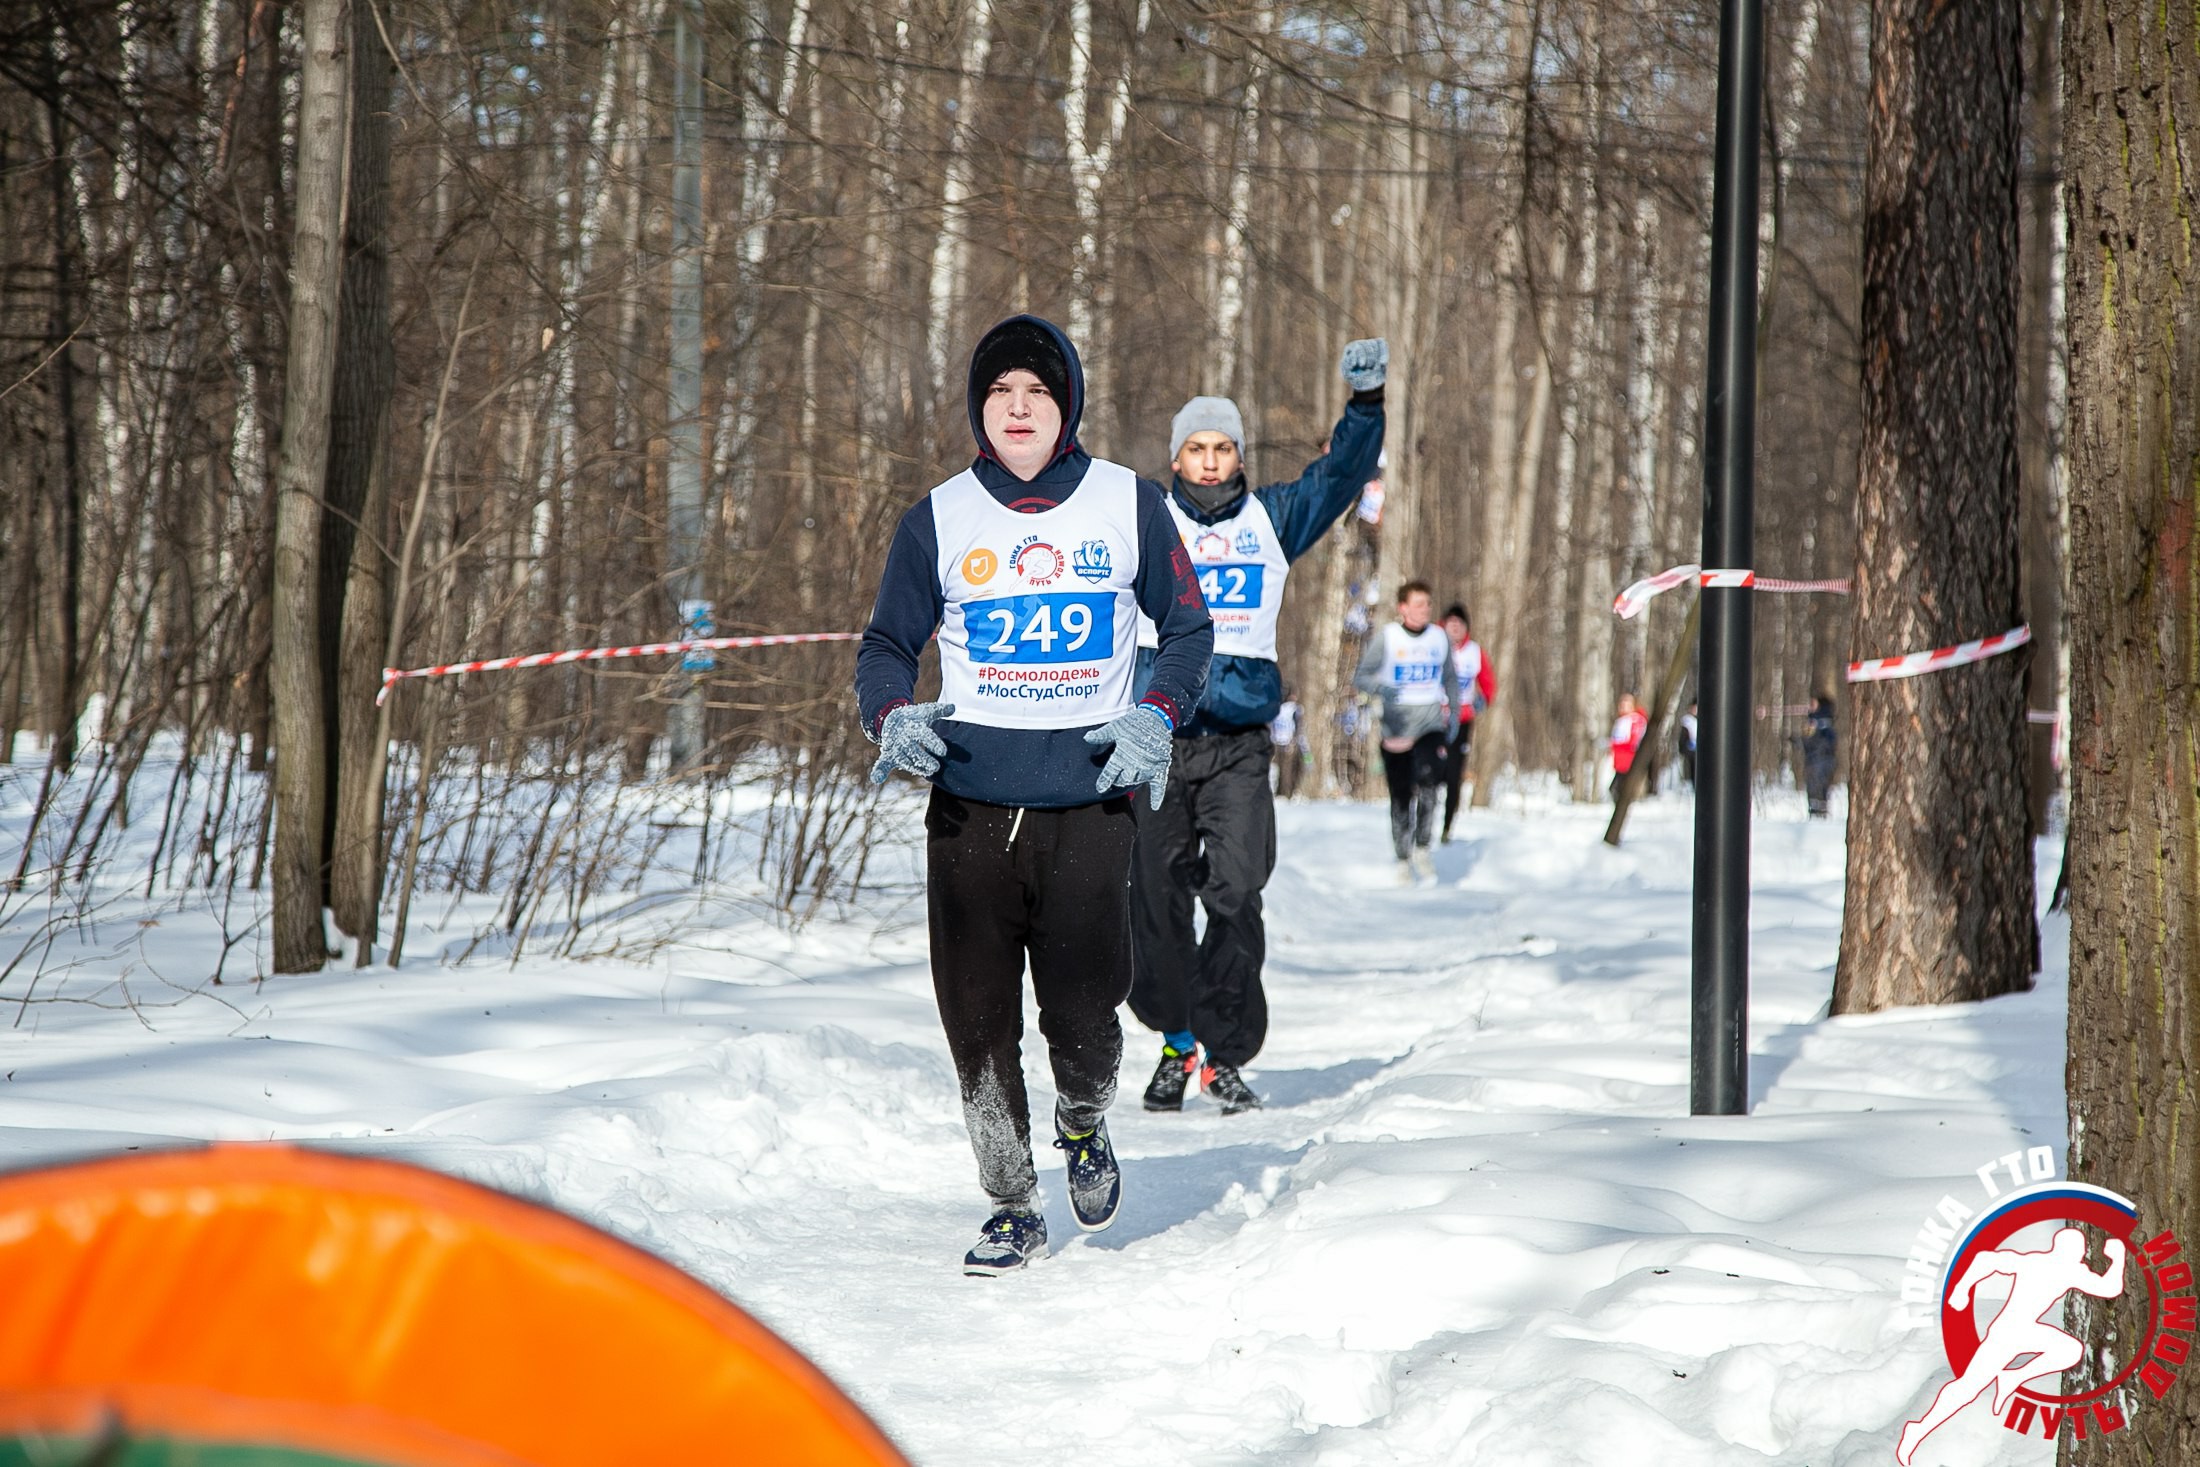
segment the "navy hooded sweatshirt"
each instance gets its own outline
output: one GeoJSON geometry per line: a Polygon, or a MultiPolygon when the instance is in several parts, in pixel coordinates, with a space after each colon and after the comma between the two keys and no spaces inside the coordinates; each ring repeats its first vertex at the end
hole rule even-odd
{"type": "MultiPolygon", "coordinates": [[[[1085,396],[1081,362],[1064,332],[1039,317],[1024,315],[1004,321],[986,333],[973,353],[967,389],[968,413],[980,450],[971,470],[999,504],[1026,513],[1053,508],[1073,497],[1092,460],[1075,442],[1085,396]],[[980,371],[995,360],[1008,333],[1035,339],[1059,352],[1061,373],[1039,372],[1051,385],[1066,378],[1062,427],[1053,458],[1031,481],[1020,480],[996,459],[985,434],[981,411],[996,372],[980,371]]],[[[949,748],[933,783],[950,794],[987,803],[1034,808],[1065,808],[1093,804],[1118,792],[1094,788],[1110,751],[1083,741],[1087,729],[1001,729],[948,718],[932,725],[949,748]]],[[[1174,730],[1197,708],[1212,651],[1213,636],[1205,602],[1159,486],[1141,477],[1136,485],[1139,568],[1133,591],[1139,607],[1158,627],[1158,640],[1138,698],[1174,730]]],[[[859,646],[855,683],[864,729],[875,740],[886,713],[911,700],[921,655],[942,622],[945,600],[937,573],[938,544],[930,494],[906,511],[891,543],[873,615],[859,646]]]]}

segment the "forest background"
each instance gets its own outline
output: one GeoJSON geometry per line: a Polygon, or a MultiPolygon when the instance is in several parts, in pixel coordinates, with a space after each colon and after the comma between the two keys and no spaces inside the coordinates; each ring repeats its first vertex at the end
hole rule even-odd
{"type": "MultiPolygon", "coordinates": [[[[315,572],[330,894],[341,927],[371,932],[393,868],[442,861],[449,881],[513,884],[514,915],[557,850],[556,799],[514,802],[520,778],[567,791],[663,775],[667,725],[687,683],[669,660],[404,684],[377,721],[380,668],[676,636],[682,580],[667,470],[679,442],[697,443],[706,513],[696,574],[723,633],[858,630],[896,518],[970,454],[961,365],[977,331],[1021,308],[1065,323],[1088,362],[1087,446],[1164,478],[1170,414],[1195,391],[1239,399],[1254,482],[1295,476],[1343,406],[1337,349],[1358,335],[1392,342],[1381,522],[1352,515],[1296,570],[1280,642],[1324,792],[1362,789],[1367,761],[1345,718],[1360,638],[1411,574],[1466,602],[1503,681],[1476,754],[1485,799],[1499,771],[1555,771],[1581,799],[1601,796],[1597,762],[1617,691],[1649,692],[1681,634],[1685,594],[1624,623],[1609,611],[1618,586],[1698,554],[1716,5],[1543,0],[1227,6],[1148,0],[855,6],[828,0],[354,4],[330,44],[351,75],[339,178],[301,178],[301,131],[312,124],[307,0],[149,0],[14,10],[0,41],[0,758],[27,729],[57,753],[39,790],[46,858],[88,870],[161,736],[195,754],[162,777],[221,787],[224,808],[164,847],[168,882],[261,880],[268,810],[237,770],[264,768],[277,723],[315,700],[277,694],[278,511],[301,200],[333,182],[345,228],[315,572]],[[698,408],[674,410],[671,307],[683,268],[703,292],[698,408]],[[435,846],[469,781],[474,815],[512,824],[510,854],[435,846]],[[683,117],[699,130],[700,235],[680,234],[675,140],[683,117]],[[676,88],[683,53],[701,89],[684,112],[676,88]],[[97,758],[70,779],[81,729],[97,758]]],[[[1801,0],[1767,17],[1757,559],[1766,574],[1838,579],[1854,567],[1870,7],[1861,0],[1801,0]]],[[[789,903],[847,883],[866,816],[840,776],[864,760],[840,645],[722,654],[704,678],[706,769],[766,779],[791,810],[776,878],[789,903]]],[[[2060,707],[2055,0],[2026,13],[2020,372],[2024,577],[2036,637],[2030,700],[2044,718],[2060,707]]],[[[1754,764],[1770,774],[1792,757],[1793,716],[1857,654],[1840,597],[1759,598],[1754,764]]],[[[2056,785],[2046,721],[2031,729],[2036,828],[2056,785]]]]}

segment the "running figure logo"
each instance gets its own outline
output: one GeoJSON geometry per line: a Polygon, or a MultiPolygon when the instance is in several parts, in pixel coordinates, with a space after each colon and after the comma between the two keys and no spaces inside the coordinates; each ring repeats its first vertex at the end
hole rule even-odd
{"type": "Polygon", "coordinates": [[[2073,1289],[2097,1298],[2117,1299],[2124,1291],[2126,1251],[2123,1239],[2111,1237],[2103,1243],[2104,1267],[2097,1272],[2087,1265],[2085,1235],[2075,1226],[2058,1229],[2048,1249],[2037,1251],[2001,1249],[1977,1254],[1948,1296],[1955,1309],[1970,1309],[1977,1286],[1992,1278],[2005,1275],[2013,1280],[2009,1296],[1988,1327],[1967,1367],[1940,1390],[1924,1416],[1903,1426],[1896,1452],[1898,1463],[1908,1467],[1923,1439],[1991,1388],[1994,1416],[2003,1416],[2019,1388],[2042,1377],[2059,1375],[2084,1357],[2081,1341],[2046,1319],[2073,1289]]]}
{"type": "Polygon", "coordinates": [[[1982,1399],[2002,1427],[2018,1435],[2081,1441],[2126,1430],[2132,1413],[2166,1399],[2191,1357],[2200,1320],[2194,1269],[2173,1231],[2143,1231],[2138,1204],[2101,1186],[2059,1178],[2055,1151],[2043,1146],[2009,1153],[1976,1169],[1981,1202],[1945,1194],[1921,1226],[1905,1263],[1898,1318],[1903,1327],[1932,1328],[1940,1338],[1951,1377],[1920,1417],[1902,1425],[1893,1453],[1901,1467],[1909,1467],[1928,1436],[1982,1399]],[[2124,1300],[2122,1335],[2113,1354],[2094,1357],[2080,1338],[2059,1325],[2064,1304],[2073,1294],[2103,1301],[2124,1300]],[[1994,1280],[2006,1280],[2006,1296],[1992,1316],[1994,1280]],[[2091,1240],[2098,1240],[2101,1267],[2091,1263],[2091,1240]]]}

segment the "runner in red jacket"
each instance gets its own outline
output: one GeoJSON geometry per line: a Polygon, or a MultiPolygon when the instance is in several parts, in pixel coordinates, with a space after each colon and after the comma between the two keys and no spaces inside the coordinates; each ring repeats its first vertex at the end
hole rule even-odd
{"type": "Polygon", "coordinates": [[[1620,782],[1630,769],[1648,729],[1648,716],[1638,706],[1633,692],[1623,692],[1619,695],[1615,720],[1609,738],[1614,771],[1611,788],[1616,800],[1620,782]]]}

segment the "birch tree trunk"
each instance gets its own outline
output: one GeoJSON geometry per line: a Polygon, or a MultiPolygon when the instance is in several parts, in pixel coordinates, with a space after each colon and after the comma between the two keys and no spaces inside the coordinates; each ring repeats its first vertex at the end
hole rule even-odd
{"type": "Polygon", "coordinates": [[[1386,13],[1385,40],[1392,70],[1383,103],[1382,145],[1377,156],[1384,171],[1381,193],[1387,275],[1380,298],[1384,317],[1377,330],[1390,340],[1391,356],[1385,395],[1387,464],[1378,574],[1383,596],[1390,599],[1405,580],[1434,573],[1429,546],[1422,541],[1417,406],[1425,394],[1421,384],[1422,313],[1420,292],[1426,189],[1418,174],[1416,139],[1417,76],[1414,61],[1417,51],[1411,6],[1404,0],[1393,0],[1386,13]]]}
{"type": "Polygon", "coordinates": [[[948,156],[942,190],[940,226],[931,254],[927,300],[926,358],[930,375],[928,398],[949,422],[959,421],[959,414],[945,405],[961,403],[961,394],[948,373],[948,344],[967,271],[967,203],[971,187],[969,155],[978,82],[984,71],[991,44],[992,0],[977,0],[968,14],[953,116],[949,124],[948,156]]]}
{"type": "Polygon", "coordinates": [[[348,145],[349,68],[346,0],[304,0],[291,291],[281,457],[277,479],[271,677],[275,769],[273,961],[276,972],[316,971],[327,962],[322,853],[326,738],[318,650],[318,569],[341,280],[348,145]]]}
{"type": "MultiPolygon", "coordinates": [[[[2025,620],[2019,581],[2016,367],[2017,193],[2020,31],[2015,11],[1996,6],[1942,6],[1930,0],[1874,0],[1864,265],[1863,436],[1855,586],[1858,654],[1876,656],[1935,648],[2006,631],[2025,620]]],[[[1845,915],[1832,1004],[1836,1014],[1976,999],[2026,988],[2037,963],[2032,854],[2026,806],[2022,657],[2008,657],[1855,689],[1845,915]]]]}
{"type": "MultiPolygon", "coordinates": [[[[2189,150],[2200,133],[2200,18],[2189,5],[2160,8],[2148,0],[2066,0],[2062,43],[2064,171],[2068,217],[2072,707],[2071,932],[2067,1081],[2071,1176],[2135,1199],[2146,1236],[2173,1229],[2189,1251],[2200,1236],[2200,1180],[2193,1137],[2200,1124],[2200,639],[2200,550],[2194,532],[2200,477],[2200,272],[2190,222],[2200,217],[2200,177],[2189,150]]],[[[2065,1444],[2063,1462],[2118,1467],[2200,1461],[2200,1414],[2189,1367],[2165,1401],[2138,1393],[2128,1429],[2065,1444]]],[[[2119,1301],[2074,1300],[2069,1325],[2086,1340],[2095,1371],[2141,1336],[2149,1290],[2134,1278],[2119,1301]]]]}

